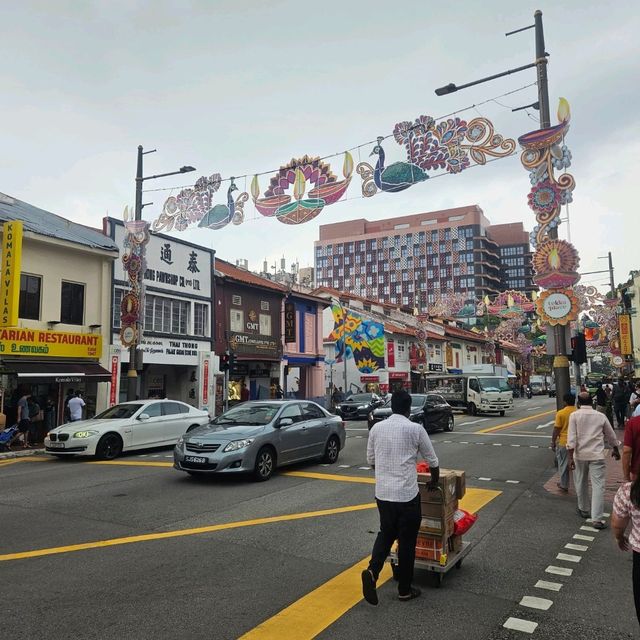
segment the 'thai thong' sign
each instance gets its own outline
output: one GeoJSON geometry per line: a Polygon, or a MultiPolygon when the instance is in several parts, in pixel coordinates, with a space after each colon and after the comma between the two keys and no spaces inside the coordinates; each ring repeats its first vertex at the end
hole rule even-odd
{"type": "Polygon", "coordinates": [[[100,358],[102,351],[102,336],[98,334],[77,333],[23,329],[0,329],[0,356],[26,356],[76,358],[100,358]]]}

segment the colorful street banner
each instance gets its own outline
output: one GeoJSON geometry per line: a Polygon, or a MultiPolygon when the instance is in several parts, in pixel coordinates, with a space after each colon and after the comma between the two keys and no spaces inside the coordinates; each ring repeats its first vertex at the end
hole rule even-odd
{"type": "Polygon", "coordinates": [[[620,351],[622,355],[632,355],[633,353],[631,334],[631,323],[629,314],[621,314],[618,319],[619,325],[619,329],[620,351]]]}
{"type": "Polygon", "coordinates": [[[102,335],[92,333],[78,333],[24,329],[6,329],[0,329],[0,356],[30,356],[72,358],[100,358],[102,354],[102,335]]]}
{"type": "Polygon", "coordinates": [[[0,327],[14,327],[18,325],[21,269],[22,244],[23,232],[23,225],[21,221],[6,221],[3,226],[2,247],[2,269],[0,287],[0,327]]]}

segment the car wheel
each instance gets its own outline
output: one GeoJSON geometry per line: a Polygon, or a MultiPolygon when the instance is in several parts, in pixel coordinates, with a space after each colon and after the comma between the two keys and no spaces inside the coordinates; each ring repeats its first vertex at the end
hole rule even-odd
{"type": "Polygon", "coordinates": [[[476,405],[472,402],[470,402],[467,409],[468,413],[473,416],[477,415],[477,409],[476,405]]]}
{"type": "Polygon", "coordinates": [[[499,412],[500,417],[504,417],[505,415],[505,411],[503,410],[499,412]]]}
{"type": "Polygon", "coordinates": [[[123,445],[122,439],[118,434],[112,433],[108,433],[101,437],[96,448],[96,458],[103,460],[111,460],[117,458],[122,453],[123,445]]]}
{"type": "Polygon", "coordinates": [[[448,419],[447,424],[445,428],[446,431],[451,432],[454,430],[454,426],[455,424],[453,415],[450,415],[448,419]]]}
{"type": "Polygon", "coordinates": [[[326,464],[334,464],[338,460],[340,448],[340,443],[338,438],[335,435],[330,437],[326,445],[325,452],[323,457],[322,462],[326,464]]]}
{"type": "Polygon", "coordinates": [[[260,449],[256,457],[254,468],[253,476],[256,481],[267,481],[273,474],[276,464],[275,452],[269,447],[265,447],[260,449]]]}

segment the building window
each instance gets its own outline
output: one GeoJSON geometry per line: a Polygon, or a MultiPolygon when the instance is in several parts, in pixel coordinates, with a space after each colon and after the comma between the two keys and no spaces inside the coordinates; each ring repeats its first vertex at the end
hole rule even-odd
{"type": "Polygon", "coordinates": [[[231,309],[230,314],[230,327],[231,331],[238,332],[242,332],[244,328],[244,314],[243,310],[231,309]]]}
{"type": "Polygon", "coordinates": [[[61,299],[60,322],[67,324],[82,325],[84,318],[84,291],[85,285],[83,284],[68,282],[63,281],[61,287],[61,299]]]}
{"type": "Polygon", "coordinates": [[[267,314],[259,314],[259,331],[261,335],[265,335],[270,336],[271,334],[271,316],[267,314]]]}
{"type": "Polygon", "coordinates": [[[194,303],[194,335],[199,336],[208,336],[209,332],[208,312],[209,310],[208,305],[199,303],[194,303]]]}
{"type": "Polygon", "coordinates": [[[264,311],[268,311],[270,310],[270,306],[269,301],[261,301],[261,310],[264,311]]]}
{"type": "Polygon", "coordinates": [[[232,304],[235,305],[239,306],[242,305],[242,299],[240,295],[232,295],[232,304]]]}
{"type": "Polygon", "coordinates": [[[120,288],[114,289],[113,304],[112,310],[113,312],[112,324],[114,329],[118,329],[121,328],[121,303],[123,298],[125,294],[125,290],[120,288]]]}
{"type": "Polygon", "coordinates": [[[147,294],[145,297],[145,313],[144,326],[145,330],[176,335],[187,335],[189,326],[190,303],[188,301],[178,300],[147,294]]]}
{"type": "Polygon", "coordinates": [[[25,319],[40,320],[40,307],[41,277],[25,274],[21,274],[20,279],[19,310],[19,317],[25,319]]]}

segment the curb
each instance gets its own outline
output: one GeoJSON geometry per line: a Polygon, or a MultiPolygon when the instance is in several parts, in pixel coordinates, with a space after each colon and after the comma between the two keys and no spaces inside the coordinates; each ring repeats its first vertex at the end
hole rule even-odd
{"type": "Polygon", "coordinates": [[[43,454],[45,453],[45,449],[44,448],[40,449],[33,449],[17,451],[6,452],[0,453],[0,460],[18,458],[22,457],[26,457],[43,454]]]}

